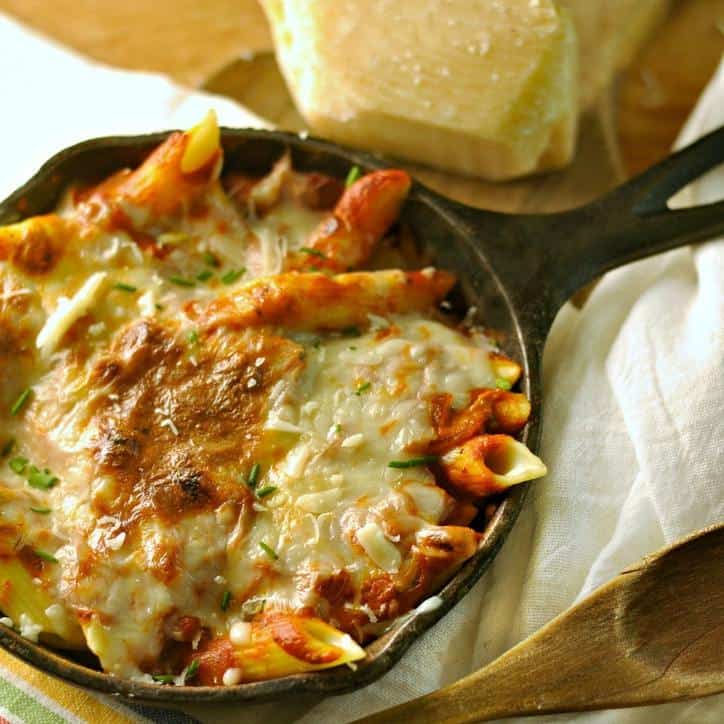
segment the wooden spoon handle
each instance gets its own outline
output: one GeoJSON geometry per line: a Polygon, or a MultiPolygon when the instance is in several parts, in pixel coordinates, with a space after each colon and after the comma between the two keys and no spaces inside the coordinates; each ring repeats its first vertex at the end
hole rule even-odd
{"type": "Polygon", "coordinates": [[[438,724],[459,724],[520,715],[544,714],[656,704],[711,695],[724,690],[724,524],[699,533],[648,558],[623,573],[483,669],[443,689],[361,720],[369,724],[431,722],[438,724]]]}

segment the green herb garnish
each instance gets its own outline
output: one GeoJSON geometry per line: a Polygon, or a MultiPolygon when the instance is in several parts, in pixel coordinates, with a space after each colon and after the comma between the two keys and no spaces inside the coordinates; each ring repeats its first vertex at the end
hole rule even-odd
{"type": "Polygon", "coordinates": [[[436,462],[439,457],[431,455],[429,456],[424,456],[401,461],[390,461],[388,464],[388,468],[403,469],[424,466],[436,462]]]}
{"type": "Polygon", "coordinates": [[[184,683],[188,680],[196,676],[198,672],[200,667],[200,663],[198,659],[193,659],[184,672],[184,683]]]}
{"type": "Polygon", "coordinates": [[[222,611],[226,611],[228,609],[231,602],[232,596],[231,592],[227,590],[224,593],[222,597],[220,606],[222,611]]]}
{"type": "Polygon", "coordinates": [[[314,349],[319,349],[321,345],[321,339],[317,337],[316,339],[315,337],[311,344],[314,349]]]}
{"type": "Polygon", "coordinates": [[[20,456],[10,459],[8,464],[12,471],[19,475],[23,473],[29,461],[27,458],[20,456]]]}
{"type": "Polygon", "coordinates": [[[155,303],[154,306],[157,311],[163,311],[164,307],[164,306],[158,303],[155,303]]]}
{"type": "Polygon", "coordinates": [[[262,499],[272,494],[277,490],[277,486],[266,486],[256,491],[257,498],[262,499]]]}
{"type": "Polygon", "coordinates": [[[14,416],[18,414],[26,404],[30,398],[32,394],[32,388],[29,387],[24,390],[16,400],[12,406],[10,410],[10,415],[14,416]]]}
{"type": "Polygon", "coordinates": [[[196,280],[203,282],[207,281],[213,276],[213,272],[207,269],[202,271],[196,275],[196,280]]]}
{"type": "Polygon", "coordinates": [[[59,563],[58,559],[53,555],[41,550],[35,549],[34,552],[35,555],[40,558],[44,561],[54,563],[59,563]]]}
{"type": "Polygon", "coordinates": [[[274,560],[278,560],[279,556],[272,548],[262,541],[260,541],[259,546],[270,558],[274,560]]]}
{"type": "Polygon", "coordinates": [[[41,470],[34,466],[31,466],[27,476],[27,481],[30,486],[36,488],[47,490],[55,486],[59,479],[47,469],[41,470]]]}
{"type": "Polygon", "coordinates": [[[228,285],[235,283],[246,272],[246,268],[242,267],[241,269],[237,270],[230,270],[221,276],[221,280],[223,284],[228,285]]]}
{"type": "Polygon", "coordinates": [[[128,292],[137,292],[137,287],[123,282],[119,282],[114,285],[114,289],[121,291],[128,292]]]}
{"type": "Polygon", "coordinates": [[[35,507],[31,506],[30,509],[31,511],[36,513],[45,515],[51,513],[52,509],[51,508],[43,507],[35,507]]]}
{"type": "Polygon", "coordinates": [[[512,384],[509,381],[502,378],[497,378],[495,383],[497,388],[504,390],[509,390],[512,388],[512,384]]]}
{"type": "Polygon", "coordinates": [[[252,488],[256,487],[260,473],[261,467],[259,463],[255,463],[251,468],[248,474],[246,483],[247,482],[248,486],[252,488]]]}
{"type": "Polygon", "coordinates": [[[188,342],[192,345],[196,345],[199,341],[199,336],[197,330],[194,329],[190,331],[189,332],[187,336],[188,342]]]}
{"type": "Polygon", "coordinates": [[[203,252],[203,260],[205,264],[212,267],[217,268],[220,264],[218,260],[212,253],[208,252],[203,252]]]}
{"type": "Polygon", "coordinates": [[[346,178],[345,185],[347,187],[349,187],[355,183],[361,176],[361,172],[359,167],[356,165],[350,169],[346,178]]]}
{"type": "Polygon", "coordinates": [[[7,457],[15,446],[15,440],[11,437],[3,446],[1,451],[0,449],[0,457],[7,457]]]}
{"type": "Polygon", "coordinates": [[[174,682],[175,676],[171,674],[152,674],[153,680],[159,683],[166,684],[170,684],[174,682]]]}
{"type": "Polygon", "coordinates": [[[347,336],[360,336],[360,330],[358,326],[354,325],[350,325],[345,327],[340,330],[341,334],[347,336]]]}
{"type": "Polygon", "coordinates": [[[372,384],[368,381],[359,385],[355,391],[355,395],[360,396],[362,395],[362,393],[370,389],[372,384]]]}
{"type": "Polygon", "coordinates": [[[301,247],[300,252],[310,255],[325,259],[327,258],[327,255],[320,251],[316,249],[309,247],[301,247]]]}
{"type": "Polygon", "coordinates": [[[172,276],[168,278],[170,282],[178,286],[190,288],[195,286],[195,281],[191,280],[178,276],[172,276]]]}

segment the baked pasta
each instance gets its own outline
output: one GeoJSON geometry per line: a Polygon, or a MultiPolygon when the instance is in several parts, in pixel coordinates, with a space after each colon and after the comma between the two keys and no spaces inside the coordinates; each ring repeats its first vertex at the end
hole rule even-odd
{"type": "Polygon", "coordinates": [[[223,157],[214,114],[187,133],[174,133],[135,170],[123,170],[91,188],[70,188],[55,212],[0,228],[0,602],[4,624],[53,646],[91,650],[106,673],[169,684],[226,685],[349,664],[366,656],[362,645],[381,633],[396,618],[431,598],[478,546],[481,535],[469,525],[493,494],[546,473],[542,462],[515,438],[531,414],[526,396],[512,391],[522,371],[479,330],[453,321],[443,302],[456,281],[450,273],[430,267],[410,269],[414,241],[396,223],[411,182],[403,170],[351,171],[346,183],[329,176],[295,171],[285,155],[263,179],[222,172],[223,157]]]}

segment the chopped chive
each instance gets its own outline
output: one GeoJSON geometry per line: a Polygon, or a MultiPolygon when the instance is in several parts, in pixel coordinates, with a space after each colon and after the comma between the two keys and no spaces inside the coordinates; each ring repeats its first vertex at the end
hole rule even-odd
{"type": "Polygon", "coordinates": [[[356,165],[349,170],[345,183],[345,186],[348,187],[355,183],[361,176],[361,172],[358,166],[356,165]]]}
{"type": "Polygon", "coordinates": [[[18,414],[28,401],[32,394],[32,388],[29,387],[24,390],[16,400],[12,406],[10,410],[10,415],[14,416],[18,414]]]}
{"type": "Polygon", "coordinates": [[[349,346],[348,349],[352,351],[356,351],[357,350],[357,346],[353,345],[349,346]]]}
{"type": "Polygon", "coordinates": [[[203,252],[203,260],[205,264],[212,267],[217,268],[220,264],[218,260],[212,253],[208,252],[203,252]]]}
{"type": "Polygon", "coordinates": [[[504,390],[510,390],[512,386],[509,381],[502,378],[497,378],[495,383],[497,388],[504,390]]]}
{"type": "Polygon", "coordinates": [[[279,556],[272,548],[262,541],[260,541],[259,546],[270,558],[274,560],[278,560],[279,556]]]}
{"type": "Polygon", "coordinates": [[[27,477],[28,484],[32,487],[47,490],[55,486],[59,479],[51,473],[47,468],[42,471],[35,466],[31,466],[30,470],[27,477]]]}
{"type": "Polygon", "coordinates": [[[342,430],[342,428],[341,424],[337,423],[336,423],[334,427],[335,432],[336,434],[340,434],[342,430]]]}
{"type": "Polygon", "coordinates": [[[164,307],[164,306],[159,303],[155,303],[154,306],[157,311],[163,311],[164,307]]]}
{"type": "Polygon", "coordinates": [[[360,330],[358,326],[354,325],[350,325],[345,327],[340,330],[342,335],[349,336],[360,336],[360,330]]]}
{"type": "Polygon", "coordinates": [[[362,395],[362,393],[370,389],[371,385],[372,384],[368,381],[359,385],[355,391],[355,395],[360,396],[362,395]]]}
{"type": "Polygon", "coordinates": [[[165,684],[169,684],[173,683],[175,679],[174,675],[170,674],[152,674],[153,680],[159,683],[165,684]]]}
{"type": "Polygon", "coordinates": [[[188,680],[194,678],[198,672],[200,667],[200,663],[198,659],[193,659],[184,672],[184,683],[188,680]]]}
{"type": "Polygon", "coordinates": [[[402,469],[424,466],[433,463],[437,461],[437,456],[429,455],[431,456],[424,456],[401,461],[391,461],[387,464],[389,468],[402,469]]]}
{"type": "Polygon", "coordinates": [[[34,552],[36,556],[47,562],[55,563],[59,562],[57,558],[51,554],[41,550],[35,549],[34,552]]]}
{"type": "Polygon", "coordinates": [[[214,276],[210,270],[206,269],[197,274],[196,277],[197,280],[203,282],[207,281],[214,276]]]}
{"type": "Polygon", "coordinates": [[[10,460],[8,464],[12,471],[19,475],[23,473],[28,463],[28,459],[24,457],[18,456],[10,460]]]}
{"type": "Polygon", "coordinates": [[[247,484],[252,488],[256,487],[258,480],[261,468],[260,463],[255,463],[250,470],[247,477],[247,484]]]}
{"type": "Polygon", "coordinates": [[[11,437],[3,446],[1,451],[0,449],[0,457],[7,457],[15,446],[15,440],[11,437]]]}
{"type": "Polygon", "coordinates": [[[222,611],[226,611],[228,609],[231,602],[232,596],[231,592],[227,590],[224,593],[222,597],[220,606],[222,611]]]}
{"type": "Polygon", "coordinates": [[[178,286],[185,287],[194,287],[196,283],[192,280],[177,276],[169,276],[169,281],[178,286]]]}
{"type": "Polygon", "coordinates": [[[262,499],[272,494],[277,490],[277,486],[266,486],[256,491],[256,494],[259,499],[262,499]]]}
{"type": "Polygon", "coordinates": [[[136,292],[137,288],[136,286],[121,282],[117,282],[119,283],[114,284],[114,289],[121,291],[128,292],[136,292]]]}
{"type": "Polygon", "coordinates": [[[308,267],[308,271],[313,272],[319,272],[321,271],[320,268],[314,265],[312,265],[308,267]]]}
{"type": "Polygon", "coordinates": [[[299,251],[307,254],[315,256],[325,259],[327,258],[327,255],[320,251],[316,249],[309,247],[301,247],[299,251]]]}
{"type": "Polygon", "coordinates": [[[31,511],[36,513],[45,515],[51,513],[52,509],[51,508],[43,507],[35,507],[31,506],[30,509],[31,511]]]}
{"type": "Polygon", "coordinates": [[[221,280],[223,284],[228,285],[232,284],[240,279],[242,275],[246,272],[246,268],[242,267],[241,269],[237,270],[230,270],[221,276],[221,280]]]}
{"type": "Polygon", "coordinates": [[[319,349],[321,345],[321,339],[317,337],[312,341],[312,345],[314,349],[319,349]]]}
{"type": "Polygon", "coordinates": [[[199,336],[197,330],[193,329],[188,333],[187,338],[189,343],[193,345],[197,344],[199,341],[199,336]]]}

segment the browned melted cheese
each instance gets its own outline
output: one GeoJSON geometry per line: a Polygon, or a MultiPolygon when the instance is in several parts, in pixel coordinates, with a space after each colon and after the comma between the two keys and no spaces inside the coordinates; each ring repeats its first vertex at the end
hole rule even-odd
{"type": "MultiPolygon", "coordinates": [[[[319,174],[296,174],[285,158],[262,180],[237,176],[218,182],[219,153],[186,174],[177,165],[189,137],[175,134],[135,172],[120,172],[93,189],[72,191],[57,213],[0,229],[0,466],[0,605],[23,634],[90,648],[111,674],[146,679],[158,672],[175,675],[196,660],[196,683],[235,683],[351,661],[365,655],[347,634],[365,642],[431,594],[477,549],[480,535],[469,527],[479,498],[507,483],[493,474],[465,443],[480,432],[516,433],[530,414],[523,396],[495,389],[499,365],[509,363],[513,383],[521,371],[515,363],[491,356],[491,344],[480,332],[451,327],[434,308],[454,284],[453,275],[437,270],[348,271],[348,266],[397,267],[403,260],[396,236],[369,255],[397,214],[410,180],[402,171],[381,172],[343,194],[341,182],[319,174]]],[[[517,470],[516,483],[531,473],[517,470]]]]}

